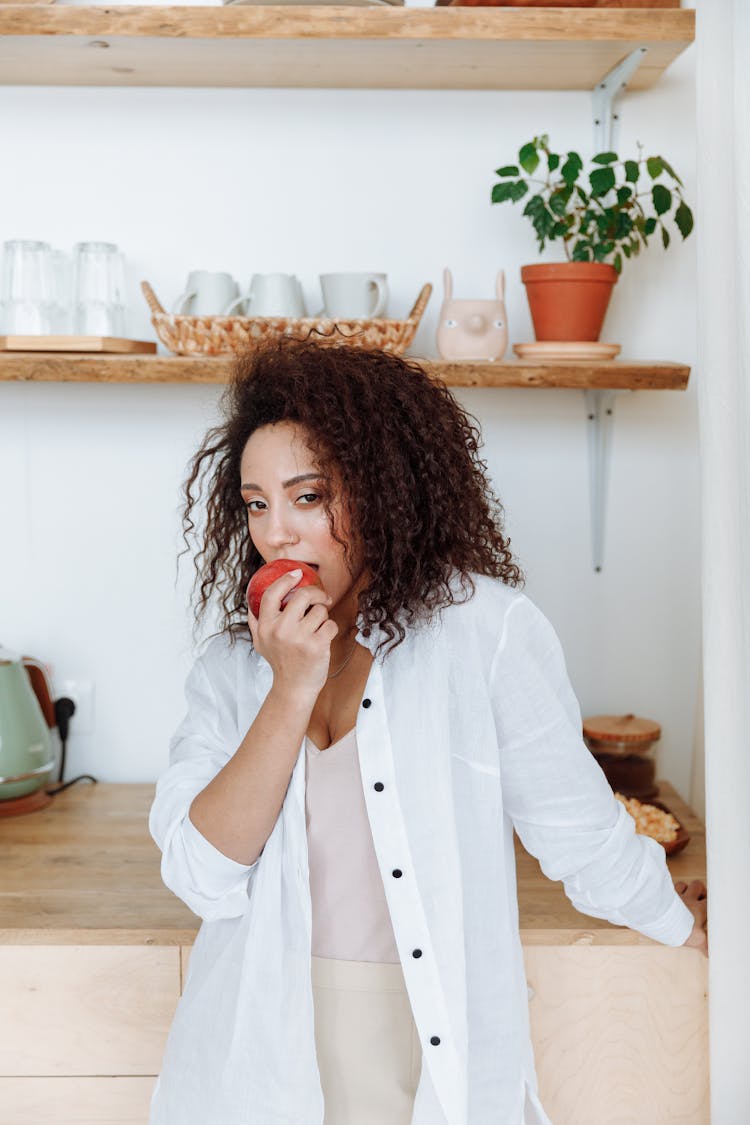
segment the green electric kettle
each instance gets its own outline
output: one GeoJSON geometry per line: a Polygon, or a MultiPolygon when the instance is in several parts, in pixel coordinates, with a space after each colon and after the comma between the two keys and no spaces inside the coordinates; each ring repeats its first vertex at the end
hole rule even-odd
{"type": "Polygon", "coordinates": [[[42,667],[39,663],[0,646],[0,813],[42,806],[50,802],[45,790],[56,764],[52,735],[26,666],[30,662],[42,667]],[[4,802],[11,802],[3,809],[4,802]]]}

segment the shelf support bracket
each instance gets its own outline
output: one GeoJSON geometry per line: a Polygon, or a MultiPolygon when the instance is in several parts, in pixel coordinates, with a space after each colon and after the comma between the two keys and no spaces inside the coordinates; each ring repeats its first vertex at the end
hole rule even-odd
{"type": "MultiPolygon", "coordinates": [[[[615,401],[618,390],[593,388],[584,390],[588,432],[592,550],[594,571],[602,571],[605,521],[615,401]]],[[[592,110],[594,133],[594,153],[610,151],[615,147],[619,125],[619,105],[628,81],[641,63],[647,52],[646,46],[634,50],[598,82],[592,93],[592,110]]]]}
{"type": "Polygon", "coordinates": [[[618,394],[631,392],[623,390],[593,388],[584,390],[588,429],[590,496],[593,565],[595,572],[601,572],[603,565],[603,551],[607,492],[609,477],[615,399],[618,394]]]}
{"type": "Polygon", "coordinates": [[[594,153],[610,151],[616,142],[617,131],[619,124],[619,115],[617,111],[622,94],[629,79],[644,59],[647,51],[647,47],[639,47],[630,53],[599,82],[592,92],[592,103],[594,134],[594,153]]]}

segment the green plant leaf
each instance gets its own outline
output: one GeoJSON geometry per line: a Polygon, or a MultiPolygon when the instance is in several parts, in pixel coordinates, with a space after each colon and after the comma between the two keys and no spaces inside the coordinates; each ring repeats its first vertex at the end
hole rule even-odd
{"type": "Polygon", "coordinates": [[[664,249],[668,248],[670,241],[670,237],[668,232],[666,228],[662,225],[661,232],[664,249]]]}
{"type": "Polygon", "coordinates": [[[623,262],[622,258],[622,254],[618,252],[615,256],[613,261],[613,265],[617,273],[620,274],[622,270],[623,262]]]}
{"type": "Polygon", "coordinates": [[[592,196],[597,197],[603,196],[615,186],[615,173],[611,168],[607,167],[592,171],[589,176],[592,196]]]}
{"type": "Polygon", "coordinates": [[[675,211],[674,220],[684,240],[693,230],[693,217],[692,212],[688,206],[682,200],[675,211]]]}
{"type": "Polygon", "coordinates": [[[682,182],[680,178],[668,162],[661,157],[664,170],[681,186],[683,186],[682,182]]]}
{"type": "Polygon", "coordinates": [[[652,179],[657,179],[664,169],[664,163],[660,156],[646,158],[647,169],[652,179]]]}
{"type": "Polygon", "coordinates": [[[625,181],[635,183],[638,181],[640,172],[639,165],[636,161],[630,160],[625,160],[625,181]]]}
{"type": "Polygon", "coordinates": [[[513,191],[515,184],[511,180],[506,182],[494,184],[492,188],[491,199],[492,203],[500,203],[509,200],[513,200],[513,191]]]}
{"type": "Polygon", "coordinates": [[[622,249],[624,254],[627,259],[629,259],[631,255],[631,245],[628,243],[624,243],[622,249]]]}
{"type": "Polygon", "coordinates": [[[657,220],[653,217],[648,217],[639,229],[642,229],[645,236],[647,237],[654,233],[658,224],[657,220]]]}
{"type": "Polygon", "coordinates": [[[613,216],[611,210],[609,209],[599,213],[594,216],[596,228],[601,238],[606,238],[611,232],[613,225],[613,216]]]}
{"type": "Polygon", "coordinates": [[[614,227],[614,238],[619,241],[631,234],[634,226],[633,220],[628,213],[621,211],[616,215],[614,227]]]}
{"type": "Polygon", "coordinates": [[[657,184],[652,187],[652,196],[653,202],[657,215],[665,214],[670,209],[672,202],[672,195],[670,191],[662,185],[657,184]]]}
{"type": "Polygon", "coordinates": [[[549,204],[550,208],[555,215],[560,216],[564,215],[566,210],[567,201],[562,191],[554,191],[550,196],[549,204]]]}
{"type": "Polygon", "coordinates": [[[544,248],[545,240],[550,237],[555,223],[554,217],[548,210],[542,195],[538,194],[529,199],[524,209],[523,214],[531,219],[540,249],[544,248]]]}
{"type": "Polygon", "coordinates": [[[592,157],[592,163],[601,164],[605,165],[617,162],[618,158],[617,154],[613,152],[603,152],[605,153],[600,153],[592,157]]]}
{"type": "Polygon", "coordinates": [[[522,167],[527,173],[532,174],[538,166],[539,162],[539,157],[536,146],[532,141],[523,146],[519,151],[519,162],[522,167]]]}
{"type": "Polygon", "coordinates": [[[584,190],[580,185],[575,185],[575,190],[579,198],[584,205],[589,202],[589,198],[587,194],[584,190]]]}
{"type": "Polygon", "coordinates": [[[550,172],[554,171],[558,168],[560,161],[560,157],[558,154],[550,153],[548,156],[548,167],[550,172]]]}
{"type": "Polygon", "coordinates": [[[514,203],[520,200],[529,190],[528,185],[525,181],[519,180],[511,184],[511,198],[514,203]]]}
{"type": "Polygon", "coordinates": [[[633,193],[632,188],[624,185],[617,189],[617,200],[619,205],[621,206],[629,200],[633,193]]]}
{"type": "Polygon", "coordinates": [[[561,175],[567,184],[574,184],[583,167],[583,163],[579,155],[572,151],[567,153],[567,158],[561,169],[561,175]]]}
{"type": "Polygon", "coordinates": [[[521,174],[517,165],[507,165],[495,170],[497,175],[505,177],[511,176],[515,177],[521,174]]]}

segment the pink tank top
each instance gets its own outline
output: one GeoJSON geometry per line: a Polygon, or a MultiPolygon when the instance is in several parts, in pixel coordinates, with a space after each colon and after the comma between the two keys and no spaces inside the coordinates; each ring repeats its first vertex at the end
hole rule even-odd
{"type": "Polygon", "coordinates": [[[306,736],[306,817],[312,914],[312,956],[393,964],[400,962],[368,820],[358,760],[356,733],[354,728],[329,748],[321,750],[306,736]]]}

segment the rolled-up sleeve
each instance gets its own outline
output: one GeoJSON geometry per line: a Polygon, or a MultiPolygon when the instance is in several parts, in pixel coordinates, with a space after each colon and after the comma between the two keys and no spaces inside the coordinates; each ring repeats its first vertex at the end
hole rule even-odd
{"type": "Polygon", "coordinates": [[[237,749],[238,741],[233,744],[219,712],[219,706],[206,669],[204,653],[195,663],[186,680],[185,687],[187,713],[170,740],[168,769],[157,781],[155,795],[149,815],[149,831],[162,853],[161,874],[164,884],[198,916],[207,921],[241,916],[248,910],[251,884],[261,856],[250,866],[242,865],[224,854],[206,839],[190,820],[189,809],[194,798],[218,773],[237,749]]]}
{"type": "Polygon", "coordinates": [[[535,856],[548,879],[562,881],[566,895],[578,911],[637,931],[665,945],[683,945],[693,928],[693,916],[674,888],[663,847],[653,839],[636,832],[634,820],[613,793],[603,773],[583,740],[581,711],[568,676],[561,644],[550,622],[528,597],[520,593],[508,608],[490,674],[492,705],[497,730],[504,806],[526,850],[535,856]]]}

